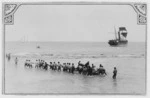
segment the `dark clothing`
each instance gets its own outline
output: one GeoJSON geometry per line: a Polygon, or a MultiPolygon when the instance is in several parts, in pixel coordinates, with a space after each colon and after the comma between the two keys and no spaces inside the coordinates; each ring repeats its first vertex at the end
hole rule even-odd
{"type": "Polygon", "coordinates": [[[85,67],[88,67],[89,63],[88,61],[85,65],[85,67]]]}
{"type": "Polygon", "coordinates": [[[115,69],[114,68],[113,75],[113,79],[116,79],[117,74],[117,70],[115,69]]]}
{"type": "Polygon", "coordinates": [[[48,68],[48,64],[46,62],[44,68],[46,71],[48,68]]]}
{"type": "Polygon", "coordinates": [[[74,74],[75,67],[73,65],[72,67],[72,71],[71,69],[72,72],[70,73],[74,74]]]}
{"type": "Polygon", "coordinates": [[[90,75],[91,77],[92,73],[92,69],[89,65],[88,70],[88,75],[90,75]]]}
{"type": "Polygon", "coordinates": [[[61,66],[59,65],[58,67],[58,71],[61,71],[61,66]]]}
{"type": "Polygon", "coordinates": [[[83,70],[82,66],[79,66],[78,68],[79,74],[81,74],[83,70]]]}

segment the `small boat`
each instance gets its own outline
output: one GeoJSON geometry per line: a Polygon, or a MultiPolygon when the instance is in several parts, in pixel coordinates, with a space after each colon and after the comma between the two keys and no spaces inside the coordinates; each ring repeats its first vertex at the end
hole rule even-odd
{"type": "Polygon", "coordinates": [[[111,46],[117,46],[124,45],[122,46],[127,45],[128,41],[127,39],[126,41],[127,33],[128,33],[125,27],[119,27],[118,36],[117,35],[116,28],[115,31],[115,39],[109,40],[108,44],[111,46]]]}
{"type": "Polygon", "coordinates": [[[37,46],[38,50],[40,47],[41,46],[37,46]]]}

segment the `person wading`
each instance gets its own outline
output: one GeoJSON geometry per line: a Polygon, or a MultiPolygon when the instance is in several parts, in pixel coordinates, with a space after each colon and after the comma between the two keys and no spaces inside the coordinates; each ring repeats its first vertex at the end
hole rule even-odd
{"type": "Polygon", "coordinates": [[[117,70],[115,66],[113,72],[113,79],[116,79],[117,74],[117,70]]]}

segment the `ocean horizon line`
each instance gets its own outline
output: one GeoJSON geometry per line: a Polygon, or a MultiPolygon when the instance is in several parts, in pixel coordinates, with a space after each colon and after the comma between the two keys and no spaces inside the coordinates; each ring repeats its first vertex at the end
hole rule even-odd
{"type": "MultiPolygon", "coordinates": [[[[59,42],[58,43],[64,42],[69,43],[100,43],[100,42],[104,43],[108,43],[108,40],[107,42],[105,41],[26,41],[28,42],[21,42],[23,43],[37,42],[55,42],[53,43],[57,42],[55,43],[59,42]]],[[[145,41],[144,41],[130,41],[131,43],[136,42],[137,42],[140,43],[138,42],[145,43],[145,41]]],[[[3,41],[7,43],[8,42],[19,42],[19,43],[22,41],[3,41]]]]}

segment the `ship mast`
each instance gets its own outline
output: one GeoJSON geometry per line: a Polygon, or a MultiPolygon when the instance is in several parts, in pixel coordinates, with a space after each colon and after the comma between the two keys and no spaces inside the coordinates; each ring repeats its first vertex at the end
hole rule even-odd
{"type": "Polygon", "coordinates": [[[19,41],[23,43],[28,42],[28,37],[24,36],[19,40],[19,41]]]}
{"type": "Polygon", "coordinates": [[[114,25],[115,35],[116,40],[117,39],[117,35],[115,26],[114,25]]]}

